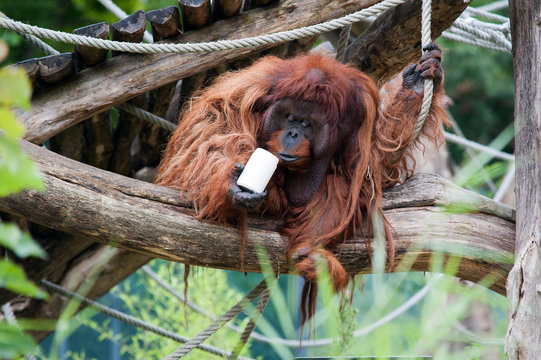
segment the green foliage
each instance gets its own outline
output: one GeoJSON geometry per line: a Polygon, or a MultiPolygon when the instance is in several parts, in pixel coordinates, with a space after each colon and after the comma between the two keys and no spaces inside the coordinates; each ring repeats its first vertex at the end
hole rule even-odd
{"type": "MultiPolygon", "coordinates": [[[[513,122],[514,100],[514,88],[512,59],[511,55],[442,39],[438,42],[444,49],[443,65],[445,72],[445,89],[447,94],[453,102],[449,109],[467,138],[484,144],[488,144],[513,122]]],[[[465,156],[463,149],[456,145],[451,145],[452,155],[456,162],[460,163],[465,156]]],[[[503,150],[512,152],[512,145],[504,144],[503,150]]]]}
{"type": "MultiPolygon", "coordinates": [[[[29,108],[31,90],[29,82],[24,72],[20,69],[0,69],[0,196],[6,196],[24,189],[43,189],[43,181],[37,168],[19,147],[18,140],[24,131],[24,127],[16,121],[15,117],[11,111],[12,107],[29,108]]],[[[7,258],[0,259],[0,287],[22,295],[42,299],[47,298],[46,293],[28,280],[22,268],[7,258]]],[[[8,224],[0,222],[0,244],[4,249],[12,251],[17,257],[24,258],[29,256],[38,257],[44,259],[46,255],[42,248],[32,240],[28,234],[21,232],[19,228],[12,224],[8,224]]],[[[12,358],[23,354],[35,347],[32,338],[22,332],[21,328],[13,323],[3,320],[0,324],[0,358],[12,358]]],[[[1,43],[0,49],[5,44],[1,43]]]]}
{"type": "Polygon", "coordinates": [[[0,223],[0,245],[11,250],[20,258],[25,258],[29,256],[37,257],[42,259],[46,259],[46,253],[28,234],[21,231],[16,225],[0,223]]]}
{"type": "Polygon", "coordinates": [[[11,111],[11,107],[16,106],[23,108],[28,108],[31,91],[29,82],[23,70],[14,68],[5,68],[0,70],[0,187],[0,196],[5,196],[29,188],[42,190],[44,188],[42,179],[39,170],[32,162],[25,153],[20,150],[18,143],[18,138],[24,133],[24,127],[16,121],[15,117],[11,111]]]}
{"type": "Polygon", "coordinates": [[[35,347],[35,345],[31,337],[22,333],[20,328],[14,324],[10,324],[3,320],[0,324],[0,359],[9,359],[14,358],[31,350],[35,347]]]}
{"type": "Polygon", "coordinates": [[[23,269],[9,260],[1,259],[0,262],[0,287],[22,295],[45,299],[45,293],[34,285],[32,282],[27,279],[23,269]]]}

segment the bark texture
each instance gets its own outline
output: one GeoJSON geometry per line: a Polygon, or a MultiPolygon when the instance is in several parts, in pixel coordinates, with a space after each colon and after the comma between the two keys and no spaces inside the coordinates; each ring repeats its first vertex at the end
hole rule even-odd
{"type": "MultiPolygon", "coordinates": [[[[63,232],[77,235],[82,240],[90,240],[177,262],[239,271],[240,235],[237,229],[195,219],[187,201],[177,191],[131,179],[82,164],[28,143],[23,143],[24,148],[43,170],[47,190],[43,193],[27,191],[0,200],[0,210],[27,218],[32,221],[63,232]]],[[[383,204],[387,218],[396,232],[396,259],[399,270],[428,270],[431,252],[462,256],[458,277],[477,282],[489,275],[491,281],[486,285],[500,293],[505,293],[504,282],[513,260],[514,218],[513,210],[491,200],[454,186],[438,176],[425,174],[415,176],[403,186],[396,187],[386,192],[383,204]],[[457,206],[465,212],[456,212],[457,206]]],[[[285,274],[292,269],[285,256],[286,239],[277,234],[278,222],[266,219],[253,219],[248,229],[248,244],[246,248],[244,270],[251,272],[261,272],[254,247],[261,245],[268,251],[273,266],[285,274]]],[[[349,273],[371,272],[370,251],[361,239],[350,239],[340,254],[340,259],[349,273]]]]}
{"type": "Polygon", "coordinates": [[[541,286],[540,282],[541,276],[541,59],[541,0],[510,0],[511,27],[513,40],[513,55],[515,82],[515,155],[517,159],[515,192],[517,205],[516,260],[507,282],[509,322],[505,350],[508,359],[541,359],[541,286]]]}

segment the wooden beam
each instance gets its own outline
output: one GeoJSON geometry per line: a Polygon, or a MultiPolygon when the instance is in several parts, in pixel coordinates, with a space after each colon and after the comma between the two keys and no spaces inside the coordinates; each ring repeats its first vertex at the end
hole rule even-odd
{"type": "Polygon", "coordinates": [[[515,188],[517,208],[516,259],[507,284],[507,291],[509,296],[508,315],[509,321],[505,349],[508,359],[541,359],[541,328],[539,322],[541,315],[541,287],[539,282],[541,278],[541,69],[541,0],[511,0],[509,4],[513,45],[513,58],[515,89],[515,131],[516,181],[515,188]]]}
{"type": "MultiPolygon", "coordinates": [[[[88,69],[55,88],[44,92],[34,99],[30,110],[18,114],[19,119],[25,123],[27,131],[24,139],[37,143],[41,143],[65,128],[121,103],[137,95],[212,68],[220,64],[261,51],[263,47],[245,50],[238,50],[206,53],[145,55],[146,56],[124,55],[109,60],[102,66],[88,69]],[[96,91],[96,89],[106,89],[106,91],[96,91]]],[[[323,2],[316,0],[307,0],[300,2],[293,0],[287,0],[271,7],[252,10],[183,35],[181,39],[186,42],[212,41],[220,39],[234,39],[292,29],[319,23],[346,15],[374,4],[378,0],[364,0],[358,1],[336,0],[323,2]]],[[[389,48],[378,58],[403,57],[405,62],[416,60],[419,54],[408,57],[389,48]]],[[[404,35],[406,46],[414,46],[404,34],[410,31],[406,26],[393,30],[394,37],[400,38],[404,35]]],[[[439,3],[448,3],[457,8],[463,8],[463,0],[434,0],[435,6],[439,3]]],[[[395,72],[400,70],[388,68],[388,71],[395,72]]],[[[377,37],[371,40],[377,42],[377,37]]]]}
{"type": "MultiPolygon", "coordinates": [[[[117,22],[112,24],[112,36],[113,40],[117,41],[130,42],[138,43],[142,41],[144,35],[146,23],[146,18],[144,12],[141,10],[136,11],[136,12],[117,22]]],[[[114,51],[111,53],[115,56],[122,54],[122,52],[114,51]]]]}
{"type": "Polygon", "coordinates": [[[12,66],[20,66],[26,73],[33,86],[34,86],[39,74],[39,63],[37,58],[31,58],[17,63],[12,66]]]}
{"type": "Polygon", "coordinates": [[[52,55],[41,58],[38,61],[39,65],[39,69],[40,79],[44,82],[48,84],[53,84],[61,81],[71,76],[75,71],[75,65],[72,53],[61,53],[63,54],[52,55]]]}
{"type": "Polygon", "coordinates": [[[213,17],[214,21],[215,21],[233,16],[239,12],[241,8],[243,1],[241,0],[215,0],[213,4],[213,17]]]}
{"type": "Polygon", "coordinates": [[[209,23],[211,19],[211,5],[210,0],[178,0],[179,5],[181,10],[183,22],[183,30],[186,31],[199,28],[209,23]]]}
{"type": "MultiPolygon", "coordinates": [[[[75,45],[75,51],[81,58],[85,66],[92,66],[98,63],[102,62],[106,60],[108,54],[108,50],[79,45],[75,45]]],[[[72,30],[74,34],[98,38],[101,39],[109,39],[109,33],[110,31],[108,22],[101,22],[72,30]]]]}
{"type": "Polygon", "coordinates": [[[146,13],[147,20],[151,23],[153,36],[155,42],[160,40],[165,39],[181,34],[180,27],[180,15],[177,6],[170,6],[165,8],[151,11],[146,13]]]}
{"type": "MultiPolygon", "coordinates": [[[[66,233],[75,234],[83,240],[90,240],[177,262],[239,271],[240,235],[237,229],[195,219],[187,201],[177,191],[128,178],[79,163],[23,141],[23,148],[36,161],[44,175],[47,190],[43,193],[35,191],[27,191],[0,200],[0,210],[17,215],[66,233]]],[[[489,199],[457,187],[434,175],[417,175],[402,186],[394,188],[386,193],[383,204],[387,218],[395,230],[396,262],[404,264],[409,261],[411,265],[400,270],[428,271],[432,252],[461,256],[461,263],[457,276],[472,281],[478,281],[489,275],[493,277],[491,288],[500,293],[505,294],[505,279],[513,260],[514,231],[513,210],[489,199]],[[452,205],[452,211],[446,211],[444,205],[452,205]],[[456,212],[458,205],[466,212],[456,212]]],[[[285,273],[293,270],[285,256],[286,239],[276,232],[280,222],[269,220],[252,220],[249,226],[244,268],[248,272],[261,272],[256,253],[256,246],[260,245],[267,250],[274,267],[285,273]]],[[[349,273],[371,272],[370,251],[361,239],[350,239],[341,252],[340,259],[349,273]]]]}

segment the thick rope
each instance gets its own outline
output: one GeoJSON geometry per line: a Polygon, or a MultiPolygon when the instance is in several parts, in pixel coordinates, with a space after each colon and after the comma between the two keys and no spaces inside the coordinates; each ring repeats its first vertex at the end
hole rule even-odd
{"type": "Polygon", "coordinates": [[[10,304],[9,302],[8,302],[3,305],[2,305],[1,309],[8,324],[17,325],[17,321],[10,304]]]}
{"type": "Polygon", "coordinates": [[[488,42],[492,42],[511,51],[511,42],[507,39],[503,33],[503,31],[508,29],[508,24],[504,24],[497,26],[500,28],[499,31],[485,31],[478,26],[481,22],[475,19],[471,19],[471,21],[458,21],[453,24],[453,26],[468,33],[475,35],[478,38],[484,40],[488,42]]]}
{"type": "MultiPolygon", "coordinates": [[[[154,272],[151,269],[148,265],[142,267],[143,271],[155,281],[163,288],[179,300],[198,313],[203,315],[213,321],[217,320],[217,317],[209,313],[194,303],[187,299],[181,294],[164,281],[154,272]]],[[[279,338],[269,338],[255,331],[251,333],[251,337],[260,342],[270,344],[277,343],[281,343],[286,340],[279,338]]],[[[243,329],[236,325],[228,322],[225,326],[234,331],[239,333],[243,333],[243,329]]],[[[298,343],[292,347],[298,347],[298,343]]]]}
{"type": "MultiPolygon", "coordinates": [[[[17,32],[17,33],[31,44],[41,50],[47,55],[57,55],[61,53],[40,39],[32,35],[17,32]]],[[[3,15],[6,19],[12,20],[5,15],[4,16],[0,11],[0,22],[3,15]]]]}
{"type": "Polygon", "coordinates": [[[458,19],[453,24],[449,29],[445,30],[442,34],[444,38],[498,51],[511,53],[512,43],[510,27],[510,20],[503,16],[491,13],[479,8],[468,7],[458,19]],[[474,16],[481,17],[498,23],[492,23],[484,22],[474,18],[474,16]]]}
{"type": "MultiPolygon", "coordinates": [[[[231,354],[228,358],[228,360],[234,360],[238,359],[239,355],[254,331],[257,322],[261,316],[270,298],[271,293],[272,289],[266,288],[261,295],[259,300],[256,306],[256,310],[250,317],[249,321],[241,335],[239,341],[235,347],[231,354]]],[[[276,282],[273,283],[276,284],[276,282]]]]}
{"type": "Polygon", "coordinates": [[[352,25],[350,24],[342,28],[339,37],[338,43],[337,45],[336,60],[342,63],[344,63],[346,51],[347,45],[348,47],[348,42],[350,35],[352,25]]]}
{"type": "Polygon", "coordinates": [[[124,110],[133,115],[145,121],[169,131],[174,131],[177,127],[176,125],[160,117],[142,109],[128,103],[122,103],[119,107],[124,110]]]}
{"type": "Polygon", "coordinates": [[[140,53],[177,53],[200,52],[228,50],[239,49],[281,43],[315,35],[341,28],[349,24],[374,16],[405,2],[405,0],[385,0],[380,3],[340,18],[328,21],[323,23],[287,31],[235,40],[222,40],[214,42],[173,44],[160,43],[150,44],[120,42],[72,34],[40,28],[9,19],[0,11],[0,27],[15,31],[34,35],[41,38],[87,46],[123,52],[140,53]]]}
{"type": "Polygon", "coordinates": [[[57,55],[61,53],[55,49],[37,37],[28,34],[22,33],[17,33],[31,44],[39,49],[49,56],[52,55],[57,55]]]}
{"type": "Polygon", "coordinates": [[[472,35],[457,28],[452,25],[450,28],[442,33],[442,37],[450,40],[464,43],[488,49],[507,53],[511,53],[508,47],[502,47],[494,44],[494,43],[481,40],[472,35]]]}
{"type": "MultiPolygon", "coordinates": [[[[433,96],[434,85],[432,79],[425,79],[424,84],[424,89],[423,98],[420,111],[416,125],[414,129],[413,136],[410,143],[406,149],[410,148],[417,139],[423,127],[430,110],[433,96]]],[[[431,17],[432,13],[431,6],[431,0],[422,0],[422,21],[421,25],[422,31],[421,43],[423,48],[432,42],[431,35],[431,17]]]]}
{"type": "Polygon", "coordinates": [[[497,150],[495,149],[461,137],[451,133],[444,132],[444,136],[446,140],[469,148],[487,153],[493,157],[501,159],[507,161],[515,161],[515,155],[511,154],[497,150]]]}
{"type": "MultiPolygon", "coordinates": [[[[42,280],[41,284],[50,291],[57,293],[68,298],[76,298],[86,305],[106,315],[147,331],[149,331],[161,336],[171,339],[180,343],[185,343],[189,341],[189,338],[176,334],[170,331],[148,323],[129,315],[103,305],[91,300],[51,282],[47,280],[42,280]]],[[[202,350],[223,357],[227,356],[227,352],[212,346],[200,344],[196,346],[202,350]]]]}
{"type": "Polygon", "coordinates": [[[480,8],[469,7],[465,10],[475,16],[477,16],[485,18],[488,20],[504,23],[509,22],[509,18],[508,18],[504,16],[492,13],[481,8],[480,8]]]}
{"type": "MultiPolygon", "coordinates": [[[[12,308],[9,302],[6,302],[1,308],[1,309],[8,324],[10,324],[15,326],[22,332],[12,308]]],[[[27,360],[37,360],[37,359],[33,354],[28,352],[23,357],[27,360]]]]}
{"type": "Polygon", "coordinates": [[[242,311],[267,288],[267,279],[263,279],[257,286],[242,299],[229,310],[204,330],[187,342],[181,347],[165,358],[167,360],[178,359],[184,356],[190,352],[196,347],[197,347],[227,323],[238,315],[242,311]]]}

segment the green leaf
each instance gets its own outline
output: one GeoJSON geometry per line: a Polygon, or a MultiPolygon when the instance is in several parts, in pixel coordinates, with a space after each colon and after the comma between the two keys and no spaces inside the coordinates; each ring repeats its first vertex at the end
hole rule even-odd
{"type": "Polygon", "coordinates": [[[0,135],[0,197],[15,193],[24,189],[29,189],[44,190],[43,180],[40,172],[38,168],[24,152],[20,149],[16,140],[0,135]]]}
{"type": "Polygon", "coordinates": [[[20,266],[14,264],[10,261],[5,259],[0,261],[0,287],[4,288],[16,293],[23,295],[41,299],[45,299],[47,295],[44,291],[40,290],[35,284],[28,280],[23,270],[20,266]]]}
{"type": "Polygon", "coordinates": [[[11,250],[20,258],[25,258],[29,256],[38,257],[45,260],[47,257],[46,253],[28,234],[23,232],[14,224],[0,223],[0,245],[1,245],[11,250]]]}
{"type": "Polygon", "coordinates": [[[0,69],[0,106],[8,107],[17,106],[26,109],[30,107],[31,85],[23,69],[19,67],[9,67],[0,69]]]}
{"type": "Polygon", "coordinates": [[[0,107],[0,130],[2,130],[8,138],[14,139],[18,138],[22,136],[24,132],[24,126],[18,122],[12,112],[6,108],[0,107]]]}
{"type": "Polygon", "coordinates": [[[9,359],[14,358],[19,355],[22,355],[29,351],[35,349],[36,345],[31,337],[21,332],[21,330],[15,325],[2,321],[0,324],[0,358],[5,359],[9,359]]]}

